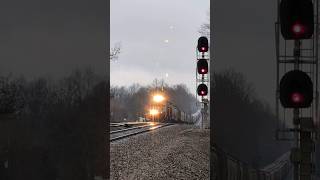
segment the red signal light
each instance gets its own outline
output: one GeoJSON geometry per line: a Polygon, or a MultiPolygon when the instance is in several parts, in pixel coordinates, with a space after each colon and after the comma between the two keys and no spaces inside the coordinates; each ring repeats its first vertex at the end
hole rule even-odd
{"type": "Polygon", "coordinates": [[[313,84],[311,79],[308,75],[308,74],[302,71],[298,70],[294,70],[287,72],[282,78],[280,82],[280,101],[283,107],[286,108],[306,108],[311,106],[313,99],[313,84]]]}
{"type": "Polygon", "coordinates": [[[197,89],[197,92],[199,96],[206,96],[208,93],[208,87],[204,84],[200,84],[197,89]]]}
{"type": "Polygon", "coordinates": [[[292,92],[291,99],[292,101],[297,104],[299,103],[303,103],[304,99],[303,95],[297,92],[293,93],[292,92]]]}
{"type": "Polygon", "coordinates": [[[304,26],[298,22],[296,22],[292,27],[292,29],[293,33],[297,36],[299,36],[303,35],[306,31],[304,26]]]}
{"type": "Polygon", "coordinates": [[[199,52],[207,52],[208,50],[208,39],[204,36],[203,36],[198,39],[198,43],[197,48],[199,52]]]}
{"type": "Polygon", "coordinates": [[[197,63],[197,72],[200,74],[207,74],[208,72],[208,63],[206,59],[199,59],[197,63]]]}
{"type": "Polygon", "coordinates": [[[288,40],[303,39],[311,39],[313,34],[314,34],[314,24],[315,26],[314,19],[314,8],[313,1],[309,0],[281,0],[279,8],[280,21],[281,33],[284,38],[284,39],[288,40]]]}

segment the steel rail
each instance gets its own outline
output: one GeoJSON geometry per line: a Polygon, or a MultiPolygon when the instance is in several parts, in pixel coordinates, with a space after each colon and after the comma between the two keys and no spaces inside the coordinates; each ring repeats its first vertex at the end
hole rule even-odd
{"type": "Polygon", "coordinates": [[[111,131],[110,134],[118,133],[127,131],[131,130],[138,129],[149,126],[153,127],[151,126],[153,125],[145,125],[141,126],[128,128],[117,130],[111,131]]]}
{"type": "Polygon", "coordinates": [[[110,138],[110,142],[126,138],[132,136],[143,133],[151,131],[164,127],[169,126],[174,124],[163,124],[165,125],[160,125],[152,127],[149,128],[141,131],[133,132],[135,133],[130,133],[125,135],[119,136],[112,138],[110,138]]]}

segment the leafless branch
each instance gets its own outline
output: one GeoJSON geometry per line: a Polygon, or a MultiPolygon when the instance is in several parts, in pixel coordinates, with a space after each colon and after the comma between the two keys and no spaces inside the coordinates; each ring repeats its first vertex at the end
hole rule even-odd
{"type": "Polygon", "coordinates": [[[121,51],[121,43],[119,42],[115,44],[113,48],[111,48],[110,53],[110,61],[114,61],[118,59],[119,57],[119,55],[121,51]]]}

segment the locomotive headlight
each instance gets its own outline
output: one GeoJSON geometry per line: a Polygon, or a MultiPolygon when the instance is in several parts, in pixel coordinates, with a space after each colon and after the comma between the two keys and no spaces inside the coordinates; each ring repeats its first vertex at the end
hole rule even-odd
{"type": "Polygon", "coordinates": [[[163,102],[165,98],[164,97],[164,96],[160,94],[157,94],[153,96],[153,101],[157,103],[163,102]]]}
{"type": "Polygon", "coordinates": [[[159,114],[159,111],[156,109],[150,109],[149,113],[151,114],[149,115],[155,115],[159,114]]]}

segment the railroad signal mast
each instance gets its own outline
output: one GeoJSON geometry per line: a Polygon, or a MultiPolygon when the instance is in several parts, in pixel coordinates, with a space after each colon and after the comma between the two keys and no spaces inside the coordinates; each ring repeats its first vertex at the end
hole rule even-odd
{"type": "Polygon", "coordinates": [[[293,174],[294,180],[309,180],[314,179],[315,165],[315,141],[318,133],[316,131],[319,125],[318,118],[318,35],[318,0],[278,0],[278,17],[275,25],[276,35],[277,78],[276,101],[276,112],[278,123],[276,136],[278,140],[294,140],[294,146],[291,151],[291,160],[293,164],[293,174]],[[294,133],[290,136],[295,138],[287,138],[289,133],[294,133]],[[293,114],[288,110],[293,109],[293,114]],[[287,119],[291,119],[288,123],[287,119]]]}
{"type": "Polygon", "coordinates": [[[209,71],[209,67],[208,63],[209,59],[209,55],[208,51],[209,49],[209,45],[207,37],[203,36],[201,36],[198,40],[196,55],[197,57],[196,83],[197,89],[196,97],[200,96],[201,98],[201,102],[200,100],[201,105],[202,121],[202,129],[204,120],[208,121],[208,102],[209,104],[208,95],[208,90],[209,82],[210,82],[208,73],[209,71]]]}

